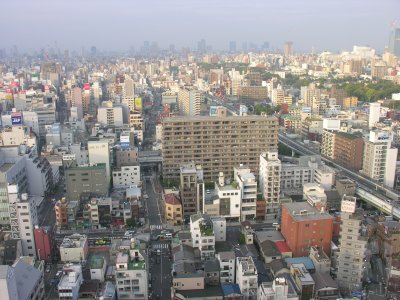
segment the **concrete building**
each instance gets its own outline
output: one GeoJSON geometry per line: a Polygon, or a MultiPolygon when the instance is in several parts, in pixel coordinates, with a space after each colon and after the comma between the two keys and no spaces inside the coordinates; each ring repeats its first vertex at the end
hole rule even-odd
{"type": "Polygon", "coordinates": [[[394,188],[395,179],[396,165],[398,149],[393,147],[392,148],[393,133],[384,131],[379,131],[370,131],[370,135],[369,140],[365,142],[363,160],[363,168],[361,173],[391,188],[394,188]]]}
{"type": "Polygon", "coordinates": [[[67,198],[71,200],[79,200],[82,193],[86,192],[91,193],[95,193],[101,196],[105,196],[108,195],[109,181],[106,175],[106,165],[103,163],[96,164],[87,166],[71,167],[65,170],[65,178],[67,194],[67,198]]]}
{"type": "Polygon", "coordinates": [[[105,280],[105,276],[107,267],[107,263],[104,257],[102,256],[96,255],[92,255],[89,260],[88,262],[88,266],[90,270],[90,279],[93,280],[97,280],[100,282],[104,282],[105,280]]]}
{"type": "Polygon", "coordinates": [[[165,91],[167,92],[163,92],[161,97],[162,99],[162,104],[172,104],[177,103],[177,97],[178,97],[176,93],[172,91],[165,91]]]}
{"type": "Polygon", "coordinates": [[[178,107],[181,114],[185,116],[199,116],[200,114],[201,103],[204,101],[203,98],[204,97],[199,90],[193,87],[185,86],[181,87],[178,93],[178,107]]]}
{"type": "Polygon", "coordinates": [[[55,212],[56,223],[57,227],[61,228],[62,226],[66,226],[68,223],[68,202],[66,198],[64,197],[59,200],[56,203],[54,208],[55,212]]]}
{"type": "Polygon", "coordinates": [[[81,262],[86,261],[89,249],[87,236],[75,233],[74,235],[64,237],[63,241],[59,248],[60,250],[60,257],[62,262],[66,263],[73,262],[77,263],[81,262]]]}
{"type": "Polygon", "coordinates": [[[301,89],[301,99],[303,100],[303,104],[308,107],[310,107],[312,112],[316,114],[319,114],[319,106],[321,98],[321,90],[317,88],[316,88],[315,84],[311,84],[308,86],[302,86],[301,89]]]}
{"type": "Polygon", "coordinates": [[[259,185],[259,189],[262,193],[263,197],[266,202],[266,214],[276,214],[280,209],[280,184],[281,166],[281,162],[278,157],[278,152],[268,152],[260,155],[259,185]]]}
{"type": "Polygon", "coordinates": [[[80,264],[66,264],[63,268],[63,274],[61,278],[57,287],[58,292],[59,296],[59,299],[63,299],[78,300],[79,290],[83,282],[83,277],[82,268],[80,264]]]}
{"type": "Polygon", "coordinates": [[[235,282],[238,284],[242,295],[249,297],[251,296],[256,297],[257,293],[258,283],[258,272],[252,257],[250,256],[243,257],[236,257],[236,278],[235,282]]]}
{"type": "Polygon", "coordinates": [[[140,166],[138,165],[133,165],[129,166],[123,166],[119,169],[113,170],[112,175],[113,181],[113,185],[115,188],[128,187],[134,185],[140,185],[141,183],[140,166]]]}
{"type": "Polygon", "coordinates": [[[40,270],[27,263],[23,257],[15,262],[12,266],[6,265],[0,265],[0,289],[2,293],[1,298],[5,300],[21,300],[40,299],[44,299],[45,295],[43,271],[40,270]]]}
{"type": "Polygon", "coordinates": [[[375,127],[376,123],[378,123],[380,118],[381,106],[381,104],[377,102],[375,102],[369,104],[369,115],[368,124],[370,129],[374,127],[375,127]]]}
{"type": "Polygon", "coordinates": [[[166,221],[170,224],[175,225],[179,225],[183,224],[182,204],[178,197],[176,195],[172,194],[164,194],[165,210],[165,215],[166,221]]]}
{"type": "Polygon", "coordinates": [[[139,245],[133,239],[129,249],[118,253],[115,262],[116,266],[115,277],[116,282],[118,299],[130,299],[147,300],[148,298],[149,283],[148,278],[148,270],[146,262],[146,257],[143,251],[139,249],[139,245]]]}
{"type": "Polygon", "coordinates": [[[105,164],[106,166],[106,174],[108,181],[110,178],[110,174],[111,176],[110,169],[110,163],[111,165],[110,156],[109,142],[99,141],[89,141],[88,144],[89,164],[105,164]]]}
{"type": "Polygon", "coordinates": [[[245,101],[266,100],[268,97],[268,88],[265,86],[240,86],[237,91],[237,95],[239,99],[245,101]]]}
{"type": "Polygon", "coordinates": [[[205,192],[204,188],[203,173],[202,167],[193,163],[181,166],[180,171],[180,198],[182,203],[183,213],[183,217],[185,221],[189,220],[190,216],[198,212],[202,211],[202,205],[204,202],[204,196],[205,192]]]}
{"type": "Polygon", "coordinates": [[[321,247],[313,246],[310,249],[309,256],[313,263],[315,267],[315,271],[318,272],[326,274],[330,274],[331,260],[323,250],[321,247]]]}
{"type": "Polygon", "coordinates": [[[307,201],[310,205],[316,208],[321,211],[326,210],[327,204],[327,196],[326,196],[324,188],[320,185],[316,183],[308,183],[303,186],[303,199],[307,201]]]}
{"type": "Polygon", "coordinates": [[[53,234],[49,227],[47,228],[46,228],[35,226],[34,231],[35,249],[36,247],[37,256],[38,260],[43,260],[47,263],[51,263],[53,262],[54,250],[54,242],[55,242],[53,234]]]}
{"type": "Polygon", "coordinates": [[[256,215],[257,186],[257,182],[253,173],[251,173],[249,168],[241,166],[242,167],[234,167],[234,174],[235,182],[237,182],[240,190],[242,204],[241,202],[241,218],[240,216],[241,221],[247,220],[251,220],[255,219],[256,215]]]}
{"type": "Polygon", "coordinates": [[[115,150],[116,164],[116,168],[120,168],[123,166],[128,166],[137,165],[138,163],[138,149],[135,147],[131,147],[127,148],[118,148],[115,150]]]}
{"type": "Polygon", "coordinates": [[[362,161],[364,146],[364,141],[361,134],[351,134],[343,132],[336,132],[335,134],[334,151],[333,156],[335,161],[340,164],[347,167],[352,169],[358,171],[362,169],[362,161]]]}
{"type": "Polygon", "coordinates": [[[122,126],[123,124],[123,116],[122,107],[120,106],[113,106],[113,104],[111,101],[107,101],[102,103],[102,107],[99,107],[97,111],[97,121],[103,126],[108,126],[115,127],[122,126]]]}
{"type": "Polygon", "coordinates": [[[295,202],[293,203],[286,203],[282,205],[282,220],[281,231],[293,253],[293,257],[304,256],[308,255],[311,246],[321,246],[325,252],[329,255],[331,246],[333,223],[333,218],[327,213],[317,209],[306,202],[295,202]]]}
{"type": "Polygon", "coordinates": [[[276,150],[278,139],[278,122],[275,117],[259,116],[229,116],[221,118],[213,117],[186,117],[164,118],[162,122],[163,126],[162,138],[163,178],[179,178],[179,169],[182,163],[194,161],[202,166],[204,171],[204,178],[206,181],[217,180],[220,172],[227,174],[231,174],[233,168],[241,164],[247,165],[257,176],[259,165],[259,155],[263,152],[276,150]],[[252,148],[247,146],[252,144],[252,148]],[[175,154],[180,152],[180,156],[175,154]]]}
{"type": "Polygon", "coordinates": [[[322,134],[321,153],[322,156],[332,159],[334,159],[335,155],[335,148],[336,136],[336,132],[337,131],[324,129],[322,134]]]}
{"type": "Polygon", "coordinates": [[[277,277],[271,282],[263,282],[258,286],[257,300],[298,300],[299,298],[295,292],[290,293],[290,290],[288,280],[284,277],[277,277]]]}
{"type": "Polygon", "coordinates": [[[234,283],[235,281],[235,271],[236,267],[235,265],[236,261],[236,257],[234,252],[232,251],[223,251],[225,252],[221,252],[217,253],[215,257],[216,257],[219,262],[220,268],[220,280],[221,284],[226,283],[234,283]]]}
{"type": "Polygon", "coordinates": [[[344,195],[342,199],[341,208],[341,225],[340,227],[341,233],[339,241],[340,243],[340,249],[339,256],[337,260],[337,280],[340,287],[348,291],[359,290],[362,286],[362,282],[367,265],[368,263],[366,257],[368,238],[367,231],[362,229],[363,211],[361,210],[356,211],[356,198],[344,195]]]}
{"type": "Polygon", "coordinates": [[[196,214],[190,215],[190,231],[192,239],[192,243],[193,248],[197,248],[200,252],[200,257],[202,261],[207,260],[214,259],[215,253],[215,235],[214,230],[213,223],[211,219],[208,215],[196,214]]]}

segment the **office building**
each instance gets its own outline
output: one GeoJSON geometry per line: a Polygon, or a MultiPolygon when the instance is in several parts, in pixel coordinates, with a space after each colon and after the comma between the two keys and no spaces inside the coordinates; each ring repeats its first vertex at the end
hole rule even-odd
{"type": "Polygon", "coordinates": [[[99,107],[97,111],[97,121],[103,126],[110,127],[108,126],[115,127],[122,126],[123,124],[123,118],[122,107],[120,106],[113,106],[113,104],[111,101],[107,101],[102,103],[102,107],[99,107]]]}
{"type": "Polygon", "coordinates": [[[94,193],[101,196],[105,196],[108,195],[109,181],[107,177],[105,164],[95,164],[95,165],[72,167],[65,170],[65,178],[67,198],[70,200],[79,200],[82,193],[94,193]]]}
{"type": "Polygon", "coordinates": [[[204,201],[204,195],[205,191],[204,188],[203,171],[201,166],[192,163],[185,165],[181,166],[180,171],[180,197],[182,205],[183,213],[183,217],[185,221],[189,220],[189,217],[194,214],[203,210],[202,205],[204,201]]]}
{"type": "Polygon", "coordinates": [[[342,108],[345,109],[349,108],[353,108],[357,107],[358,103],[358,97],[352,96],[354,97],[345,97],[343,100],[342,108]]]}
{"type": "Polygon", "coordinates": [[[181,87],[178,93],[178,106],[180,114],[184,116],[198,116],[200,115],[201,103],[204,101],[202,93],[197,89],[193,87],[189,86],[183,86],[185,87],[181,87]]]}
{"type": "Polygon", "coordinates": [[[376,126],[376,123],[379,123],[380,117],[381,104],[377,102],[375,102],[369,104],[369,114],[368,125],[370,129],[376,126]]]}
{"type": "Polygon", "coordinates": [[[107,179],[109,179],[111,174],[110,171],[110,165],[111,163],[110,158],[110,154],[109,143],[106,141],[90,141],[89,140],[88,145],[89,165],[98,164],[105,164],[106,168],[106,173],[107,179]]]}
{"type": "Polygon", "coordinates": [[[311,246],[320,246],[329,256],[331,249],[333,223],[333,218],[327,213],[312,206],[306,202],[295,202],[293,203],[286,203],[282,205],[282,220],[281,231],[288,245],[293,252],[293,257],[307,256],[311,246]]]}
{"type": "Polygon", "coordinates": [[[113,182],[113,186],[116,188],[127,187],[135,185],[139,185],[141,183],[140,166],[138,165],[134,165],[130,166],[123,166],[119,169],[115,169],[112,173],[113,182]]]}
{"type": "Polygon", "coordinates": [[[261,116],[229,116],[225,117],[200,117],[190,118],[186,117],[164,118],[162,122],[163,126],[162,138],[163,178],[179,178],[179,171],[182,163],[194,161],[202,166],[204,174],[204,180],[208,181],[217,180],[220,172],[227,174],[231,174],[233,168],[242,164],[248,166],[257,176],[259,167],[259,155],[266,151],[272,151],[277,149],[278,135],[278,122],[275,117],[261,116]]]}
{"type": "Polygon", "coordinates": [[[20,257],[12,266],[6,265],[0,265],[0,281],[1,299],[6,300],[18,300],[41,299],[45,298],[44,280],[43,271],[33,267],[30,263],[26,262],[24,257],[20,257]]]}
{"type": "Polygon", "coordinates": [[[369,140],[364,143],[363,168],[361,173],[391,188],[394,186],[396,169],[396,165],[398,149],[392,146],[393,136],[393,132],[374,130],[376,131],[370,131],[370,135],[369,140]]]}
{"type": "Polygon", "coordinates": [[[265,86],[240,86],[237,90],[237,95],[240,100],[245,101],[263,101],[267,100],[268,96],[268,88],[265,86]]]}
{"type": "Polygon", "coordinates": [[[393,54],[398,57],[400,57],[400,28],[393,27],[390,33],[389,44],[389,52],[393,54]]]}
{"type": "Polygon", "coordinates": [[[279,212],[280,206],[280,184],[281,166],[281,162],[278,157],[278,152],[267,152],[260,155],[259,185],[259,188],[262,193],[263,197],[266,202],[266,214],[275,214],[279,212]]]}
{"type": "Polygon", "coordinates": [[[363,228],[362,223],[364,218],[363,216],[364,212],[361,210],[356,210],[356,198],[354,197],[344,195],[342,199],[341,210],[340,243],[340,250],[337,262],[337,279],[340,287],[348,291],[359,290],[362,286],[362,282],[366,269],[367,263],[366,257],[368,238],[367,230],[363,228]]]}
{"type": "Polygon", "coordinates": [[[57,288],[59,296],[59,299],[79,300],[79,290],[83,282],[83,276],[81,264],[66,264],[63,268],[63,273],[58,284],[57,288]]]}
{"type": "Polygon", "coordinates": [[[131,240],[130,245],[127,249],[118,253],[115,262],[116,267],[115,276],[118,299],[130,299],[147,300],[148,298],[149,283],[148,278],[148,268],[146,262],[146,253],[139,248],[140,245],[134,240],[131,240]]]}
{"type": "Polygon", "coordinates": [[[82,263],[80,262],[86,261],[88,255],[89,249],[87,236],[75,233],[69,236],[65,236],[59,248],[60,250],[60,257],[62,262],[67,263],[73,262],[78,263],[82,263]]]}
{"type": "Polygon", "coordinates": [[[292,41],[288,41],[284,43],[284,55],[285,57],[292,56],[293,54],[293,43],[292,41]]]}

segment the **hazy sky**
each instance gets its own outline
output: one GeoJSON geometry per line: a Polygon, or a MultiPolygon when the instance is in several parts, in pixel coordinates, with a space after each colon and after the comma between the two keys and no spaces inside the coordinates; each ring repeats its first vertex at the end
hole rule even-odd
{"type": "Polygon", "coordinates": [[[310,51],[312,46],[318,51],[326,50],[335,51],[351,49],[352,45],[369,45],[381,51],[388,42],[390,24],[396,19],[400,21],[400,0],[217,0],[53,0],[0,0],[0,26],[2,33],[0,48],[10,48],[15,44],[21,49],[40,49],[57,44],[60,49],[79,49],[93,45],[100,49],[115,50],[127,50],[131,45],[137,49],[142,45],[144,40],[157,41],[159,46],[164,47],[174,44],[178,48],[182,46],[196,47],[198,40],[203,38],[216,49],[227,49],[230,40],[236,40],[239,50],[243,41],[254,42],[258,45],[265,41],[269,41],[271,46],[281,48],[284,41],[293,40],[295,51],[310,51]]]}

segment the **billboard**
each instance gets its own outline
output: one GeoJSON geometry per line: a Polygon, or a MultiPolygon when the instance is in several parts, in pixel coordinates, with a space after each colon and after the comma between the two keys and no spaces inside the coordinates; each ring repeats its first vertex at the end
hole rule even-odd
{"type": "Polygon", "coordinates": [[[134,102],[134,104],[135,110],[142,111],[142,98],[140,97],[135,97],[134,102]]]}
{"type": "Polygon", "coordinates": [[[302,108],[302,112],[305,113],[311,113],[311,107],[303,106],[302,108]]]}
{"type": "Polygon", "coordinates": [[[13,112],[11,115],[11,124],[14,125],[22,125],[22,122],[23,118],[22,117],[22,113],[18,112],[13,112]]]}
{"type": "Polygon", "coordinates": [[[130,141],[130,136],[128,135],[121,135],[120,137],[120,141],[121,145],[123,143],[128,143],[129,145],[130,141]]]}
{"type": "Polygon", "coordinates": [[[85,83],[84,86],[84,90],[86,91],[90,90],[90,84],[89,83],[85,83]]]}
{"type": "Polygon", "coordinates": [[[210,110],[209,115],[212,116],[216,116],[217,114],[217,108],[219,107],[215,106],[210,106],[210,110]]]}
{"type": "Polygon", "coordinates": [[[341,202],[341,212],[353,213],[355,212],[356,204],[356,197],[344,196],[341,202]]]}

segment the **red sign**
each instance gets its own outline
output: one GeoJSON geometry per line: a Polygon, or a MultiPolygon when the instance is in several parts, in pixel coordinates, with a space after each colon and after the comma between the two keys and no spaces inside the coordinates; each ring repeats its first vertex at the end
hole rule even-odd
{"type": "Polygon", "coordinates": [[[18,82],[12,82],[11,85],[12,88],[14,88],[18,87],[19,83],[18,85],[18,82]]]}
{"type": "Polygon", "coordinates": [[[90,85],[91,84],[88,83],[84,84],[84,90],[90,90],[90,85]]]}
{"type": "Polygon", "coordinates": [[[26,94],[26,90],[22,90],[21,89],[20,94],[26,94]]]}
{"type": "Polygon", "coordinates": [[[45,92],[48,92],[49,90],[49,86],[47,85],[44,86],[45,92]]]}
{"type": "Polygon", "coordinates": [[[6,93],[11,94],[12,94],[12,89],[11,88],[7,88],[6,91],[6,93]]]}

